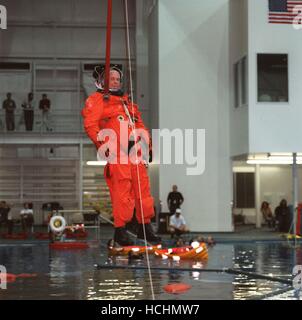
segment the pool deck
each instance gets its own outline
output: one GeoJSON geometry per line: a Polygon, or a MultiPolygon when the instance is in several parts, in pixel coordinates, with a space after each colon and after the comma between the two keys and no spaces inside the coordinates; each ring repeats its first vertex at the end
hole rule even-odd
{"type": "MultiPolygon", "coordinates": [[[[252,242],[267,241],[271,242],[278,241],[288,241],[286,236],[283,234],[272,230],[266,227],[260,229],[256,229],[254,225],[247,225],[243,226],[236,227],[236,231],[232,232],[216,232],[194,232],[184,235],[183,238],[187,241],[198,236],[203,236],[205,239],[209,236],[213,237],[216,243],[248,242],[252,242]]],[[[47,240],[38,240],[33,237],[29,237],[28,239],[24,240],[9,240],[0,238],[0,244],[13,244],[21,243],[19,244],[38,242],[44,243],[49,241],[47,240]]],[[[106,241],[113,237],[113,228],[109,225],[103,224],[100,228],[100,236],[101,240],[106,241]]],[[[164,242],[171,242],[171,237],[167,234],[160,234],[164,242]]],[[[36,227],[34,232],[46,232],[46,228],[36,227]]],[[[87,240],[97,240],[92,231],[89,236],[87,240]]],[[[296,239],[300,242],[302,242],[302,239],[296,239]]]]}
{"type": "MultiPolygon", "coordinates": [[[[234,232],[224,233],[204,233],[202,234],[204,237],[211,236],[218,242],[246,242],[269,241],[288,241],[286,235],[283,233],[277,232],[265,227],[258,229],[253,225],[248,225],[244,226],[238,226],[234,232]]],[[[296,240],[301,241],[301,238],[296,240]]]]}

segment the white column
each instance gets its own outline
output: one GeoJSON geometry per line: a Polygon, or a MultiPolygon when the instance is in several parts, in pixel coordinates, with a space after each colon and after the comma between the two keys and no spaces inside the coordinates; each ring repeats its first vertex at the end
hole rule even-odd
{"type": "Polygon", "coordinates": [[[256,214],[256,228],[261,228],[262,216],[261,209],[260,211],[261,203],[261,195],[260,184],[261,180],[260,173],[260,166],[261,165],[257,164],[255,170],[255,196],[256,214]]]}
{"type": "MultiPolygon", "coordinates": [[[[191,231],[200,232],[229,232],[233,230],[232,223],[232,214],[230,208],[232,186],[230,172],[231,162],[230,149],[229,120],[230,116],[229,95],[230,91],[229,70],[229,1],[225,0],[206,1],[194,0],[187,1],[181,0],[160,0],[158,4],[158,61],[159,69],[158,80],[150,83],[150,87],[158,86],[159,92],[158,107],[159,128],[172,130],[181,129],[184,138],[186,129],[194,131],[194,150],[188,150],[183,153],[184,164],[179,166],[176,162],[173,149],[172,164],[160,164],[159,185],[160,197],[167,211],[166,198],[173,184],[177,185],[185,200],[182,207],[186,220],[191,231]],[[192,154],[196,155],[197,145],[201,146],[202,142],[197,143],[197,129],[205,130],[205,153],[197,157],[199,169],[205,160],[205,170],[195,175],[189,175],[186,169],[197,166],[188,163],[192,154]]],[[[150,74],[158,71],[150,68],[150,74]]],[[[153,113],[153,103],[150,109],[153,113]]],[[[189,144],[185,143],[184,150],[189,144]]]]}

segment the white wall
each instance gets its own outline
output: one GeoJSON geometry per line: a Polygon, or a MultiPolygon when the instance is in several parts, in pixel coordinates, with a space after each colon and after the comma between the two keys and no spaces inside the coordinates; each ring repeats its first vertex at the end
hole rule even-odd
{"type": "MultiPolygon", "coordinates": [[[[4,0],[0,3],[6,6],[8,14],[8,29],[0,34],[0,41],[1,45],[0,56],[39,57],[48,57],[52,58],[56,57],[89,58],[103,58],[105,55],[106,21],[107,13],[107,1],[103,1],[91,0],[88,2],[84,0],[57,0],[51,1],[43,0],[39,1],[31,0],[4,0]]],[[[113,1],[113,9],[112,54],[113,58],[123,58],[125,54],[124,13],[123,12],[122,1],[113,1]]],[[[132,28],[135,24],[135,0],[129,0],[129,18],[132,28]]],[[[135,33],[132,33],[132,44],[134,49],[134,37],[135,33]]]]}
{"type": "Polygon", "coordinates": [[[186,166],[176,165],[160,165],[159,185],[160,189],[160,198],[164,201],[166,211],[166,199],[173,183],[177,184],[185,199],[183,211],[191,231],[231,231],[231,174],[229,143],[229,42],[228,15],[228,0],[205,1],[193,0],[186,1],[180,0],[160,0],[159,5],[159,78],[159,128],[181,128],[206,129],[206,154],[205,173],[199,176],[186,176],[186,166]]]}
{"type": "MultiPolygon", "coordinates": [[[[158,77],[159,73],[159,67],[158,28],[158,2],[148,1],[149,7],[147,16],[148,26],[148,50],[149,90],[149,96],[150,98],[149,102],[150,106],[150,129],[159,129],[159,81],[158,77]]],[[[159,154],[154,153],[153,157],[153,161],[149,168],[149,172],[151,187],[152,194],[155,200],[155,204],[158,208],[160,199],[159,188],[159,154]]]]}
{"type": "Polygon", "coordinates": [[[301,78],[302,68],[301,59],[302,53],[301,32],[294,29],[292,25],[280,24],[269,24],[267,15],[268,11],[268,5],[267,1],[259,0],[248,0],[249,20],[249,115],[250,139],[250,152],[293,152],[302,150],[302,128],[301,124],[302,114],[301,101],[302,101],[301,78]],[[289,55],[289,103],[257,103],[257,66],[256,53],[284,53],[289,55]]]}

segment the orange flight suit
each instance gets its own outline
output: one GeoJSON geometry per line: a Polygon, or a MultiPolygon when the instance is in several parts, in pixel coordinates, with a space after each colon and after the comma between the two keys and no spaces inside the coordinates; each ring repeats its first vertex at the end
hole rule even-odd
{"type": "MultiPolygon", "coordinates": [[[[105,101],[102,92],[98,91],[90,96],[89,96],[82,111],[82,115],[84,119],[84,127],[87,134],[94,143],[98,151],[104,147],[103,152],[106,148],[105,156],[115,156],[115,163],[109,160],[104,170],[104,174],[110,193],[113,208],[114,226],[117,228],[125,226],[127,222],[131,221],[135,206],[136,210],[136,216],[139,223],[149,224],[154,214],[154,200],[151,195],[149,179],[146,167],[142,161],[138,164],[134,164],[130,161],[129,150],[129,138],[133,131],[129,117],[135,125],[135,129],[142,129],[144,133],[136,141],[143,139],[147,140],[149,146],[149,134],[143,122],[137,105],[129,102],[127,95],[120,96],[110,95],[109,99],[105,101]],[[112,130],[115,134],[112,144],[108,143],[108,137],[102,137],[102,133],[109,129],[112,130]],[[121,136],[121,126],[123,126],[123,136],[121,136]],[[141,202],[139,192],[139,183],[141,194],[141,202]],[[142,218],[142,210],[143,211],[144,221],[142,218]],[[115,143],[117,148],[113,147],[115,143]],[[128,163],[124,163],[125,159],[128,163]]],[[[135,156],[136,153],[140,157],[142,153],[139,148],[132,147],[130,155],[135,156]]]]}

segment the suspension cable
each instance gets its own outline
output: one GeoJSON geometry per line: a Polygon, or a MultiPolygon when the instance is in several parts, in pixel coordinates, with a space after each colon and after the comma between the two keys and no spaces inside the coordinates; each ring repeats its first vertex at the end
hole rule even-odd
{"type": "Polygon", "coordinates": [[[108,0],[107,5],[107,19],[106,38],[106,55],[105,74],[104,94],[105,99],[109,97],[109,87],[110,67],[110,63],[111,47],[111,43],[112,23],[112,0],[108,0]]]}
{"type": "MultiPolygon", "coordinates": [[[[129,27],[128,4],[128,0],[124,0],[124,5],[126,24],[126,40],[127,52],[127,56],[129,71],[129,79],[131,100],[132,118],[134,120],[134,115],[133,92],[133,83],[132,74],[131,57],[130,36],[129,27]]],[[[136,163],[137,176],[138,182],[138,186],[140,205],[142,224],[145,246],[148,247],[146,236],[145,222],[144,215],[144,211],[142,203],[142,194],[140,180],[139,164],[138,160],[137,149],[137,144],[136,146],[137,138],[135,128],[135,121],[133,121],[133,130],[135,151],[136,163]]],[[[149,256],[148,250],[146,250],[147,265],[151,288],[152,300],[155,300],[154,289],[149,256]]]]}

